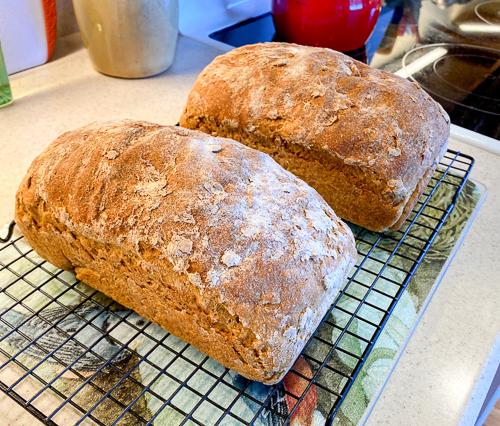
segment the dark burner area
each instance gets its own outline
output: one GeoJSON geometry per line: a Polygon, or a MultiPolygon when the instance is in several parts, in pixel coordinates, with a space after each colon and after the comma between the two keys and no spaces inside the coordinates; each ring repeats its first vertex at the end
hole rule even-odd
{"type": "Polygon", "coordinates": [[[500,52],[494,49],[484,47],[458,44],[434,44],[415,48],[404,57],[403,64],[407,66],[416,60],[438,49],[442,49],[443,55],[412,75],[412,77],[446,109],[454,123],[462,126],[496,138],[500,138],[500,130],[498,124],[500,120],[500,52]]]}

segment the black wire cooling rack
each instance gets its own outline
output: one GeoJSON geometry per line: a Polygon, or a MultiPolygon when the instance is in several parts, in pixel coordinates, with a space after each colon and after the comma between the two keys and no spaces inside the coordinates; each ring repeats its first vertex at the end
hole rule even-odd
{"type": "Polygon", "coordinates": [[[377,234],[353,226],[359,254],[358,261],[344,287],[292,370],[279,385],[266,386],[244,379],[165,331],[112,301],[79,281],[70,273],[56,269],[37,255],[19,235],[12,235],[13,228],[0,248],[0,363],[0,389],[46,424],[254,424],[277,425],[290,423],[294,416],[303,415],[311,401],[322,401],[321,409],[328,424],[332,422],[394,308],[456,202],[473,165],[473,158],[449,149],[408,220],[400,231],[377,234]]]}

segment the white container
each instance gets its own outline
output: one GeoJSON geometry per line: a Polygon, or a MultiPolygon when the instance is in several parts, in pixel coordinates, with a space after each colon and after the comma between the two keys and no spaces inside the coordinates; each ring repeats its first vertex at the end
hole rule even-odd
{"type": "Polygon", "coordinates": [[[178,30],[178,0],[72,0],[83,43],[87,48],[92,61],[95,67],[99,72],[113,76],[127,78],[139,78],[154,75],[164,71],[172,64],[175,52],[178,30]]]}
{"type": "Polygon", "coordinates": [[[10,74],[45,63],[50,58],[55,42],[55,33],[56,19],[55,2],[48,0],[0,0],[0,38],[7,70],[10,74]]]}

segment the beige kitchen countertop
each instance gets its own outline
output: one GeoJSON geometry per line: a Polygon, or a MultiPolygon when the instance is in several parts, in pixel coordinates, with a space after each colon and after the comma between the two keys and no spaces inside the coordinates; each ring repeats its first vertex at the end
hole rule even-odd
{"type": "MultiPolygon", "coordinates": [[[[477,161],[471,176],[488,187],[488,196],[457,255],[448,270],[367,420],[368,424],[446,425],[473,424],[500,359],[500,157],[451,140],[450,147],[472,155],[477,161]]],[[[174,64],[170,70],[154,78],[135,80],[116,79],[99,74],[92,67],[86,51],[82,48],[78,35],[65,37],[58,50],[58,58],[45,65],[10,76],[15,102],[10,106],[0,110],[0,225],[8,222],[13,218],[14,195],[18,185],[33,158],[60,133],[95,120],[133,118],[174,125],[179,118],[189,90],[199,72],[218,52],[212,48],[186,38],[180,38],[174,64]]],[[[6,424],[17,424],[23,412],[11,399],[1,394],[0,411],[6,424]]]]}

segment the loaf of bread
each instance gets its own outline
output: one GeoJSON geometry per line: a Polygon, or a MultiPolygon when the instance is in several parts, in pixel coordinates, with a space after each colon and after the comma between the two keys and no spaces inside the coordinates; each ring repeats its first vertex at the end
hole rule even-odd
{"type": "Polygon", "coordinates": [[[74,271],[79,279],[168,330],[247,378],[270,384],[279,381],[291,366],[331,305],[356,258],[356,251],[352,233],[314,189],[282,168],[270,156],[228,139],[215,138],[193,130],[133,121],[122,121],[92,125],[63,134],[33,162],[16,195],[16,221],[27,240],[40,255],[58,267],[74,271]]]}
{"type": "Polygon", "coordinates": [[[241,47],[218,57],[200,74],[190,94],[180,122],[183,127],[201,130],[212,135],[230,137],[269,154],[281,165],[314,187],[342,218],[374,231],[381,231],[391,228],[398,229],[410,213],[419,196],[427,185],[446,148],[449,131],[449,118],[442,108],[416,84],[389,73],[374,69],[343,54],[327,49],[280,43],[266,43],[241,47]]]}

